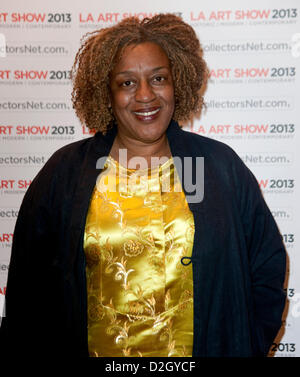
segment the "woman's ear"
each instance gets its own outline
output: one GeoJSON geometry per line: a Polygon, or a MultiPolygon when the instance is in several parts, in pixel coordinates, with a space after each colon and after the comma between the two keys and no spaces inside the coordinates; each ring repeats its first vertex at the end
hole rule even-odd
{"type": "Polygon", "coordinates": [[[112,104],[110,98],[109,99],[107,103],[107,106],[108,110],[112,117],[115,117],[113,115],[112,104]]]}
{"type": "Polygon", "coordinates": [[[107,106],[110,111],[112,107],[111,95],[110,90],[109,88],[107,99],[107,106]]]}
{"type": "Polygon", "coordinates": [[[107,105],[110,109],[112,106],[112,99],[111,101],[112,96],[110,84],[110,80],[108,77],[108,82],[106,95],[107,101],[107,105]]]}

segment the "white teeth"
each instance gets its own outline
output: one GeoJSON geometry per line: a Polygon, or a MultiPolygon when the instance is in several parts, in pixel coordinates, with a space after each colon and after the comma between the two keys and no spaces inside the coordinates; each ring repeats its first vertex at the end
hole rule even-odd
{"type": "Polygon", "coordinates": [[[142,116],[150,116],[155,114],[159,112],[157,111],[161,110],[159,108],[155,110],[150,112],[133,112],[137,115],[142,116]]]}

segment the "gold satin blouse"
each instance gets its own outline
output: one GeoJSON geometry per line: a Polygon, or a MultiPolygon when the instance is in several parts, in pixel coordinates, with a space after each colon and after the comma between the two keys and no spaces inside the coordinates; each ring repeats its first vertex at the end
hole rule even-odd
{"type": "Polygon", "coordinates": [[[125,168],[109,156],[93,192],[87,216],[84,238],[84,248],[86,259],[87,293],[88,299],[88,343],[90,356],[108,357],[133,356],[154,357],[179,356],[192,356],[193,340],[193,287],[192,264],[186,266],[181,263],[181,257],[191,257],[194,235],[194,220],[187,203],[172,158],[154,169],[134,170],[125,168]]]}

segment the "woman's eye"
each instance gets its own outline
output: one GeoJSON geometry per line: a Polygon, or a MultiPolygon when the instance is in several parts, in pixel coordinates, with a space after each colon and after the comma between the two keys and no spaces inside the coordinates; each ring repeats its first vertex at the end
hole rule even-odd
{"type": "Polygon", "coordinates": [[[156,76],[154,79],[155,81],[160,82],[164,81],[166,79],[164,77],[160,76],[156,76]]]}
{"type": "Polygon", "coordinates": [[[132,83],[132,81],[131,80],[127,80],[123,82],[122,85],[122,86],[127,87],[131,85],[132,83]]]}

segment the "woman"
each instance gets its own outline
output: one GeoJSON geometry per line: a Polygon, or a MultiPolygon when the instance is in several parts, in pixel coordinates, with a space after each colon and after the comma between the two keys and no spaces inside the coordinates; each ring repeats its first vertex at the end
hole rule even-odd
{"type": "Polygon", "coordinates": [[[208,77],[199,42],[192,28],[174,15],[159,15],[142,21],[131,17],[112,27],[91,33],[78,51],[73,68],[73,104],[79,119],[88,127],[98,131],[94,137],[68,145],[56,152],[33,181],[23,200],[16,226],[7,286],[6,316],[2,332],[6,339],[6,349],[13,354],[21,353],[84,356],[265,356],[280,327],[285,298],[283,283],[285,272],[285,252],[278,229],[262,197],[256,180],[235,153],[226,145],[182,130],[177,122],[186,119],[201,109],[203,100],[201,93],[208,77]],[[191,187],[197,191],[203,171],[196,162],[200,157],[204,159],[204,196],[191,193],[191,187]]]}

